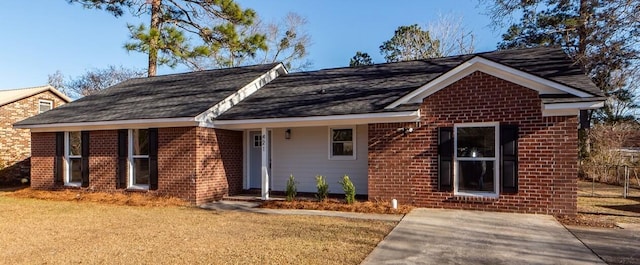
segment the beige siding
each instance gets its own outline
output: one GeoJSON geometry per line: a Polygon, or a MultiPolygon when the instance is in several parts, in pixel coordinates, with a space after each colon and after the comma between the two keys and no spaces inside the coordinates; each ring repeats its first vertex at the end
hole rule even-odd
{"type": "Polygon", "coordinates": [[[338,182],[346,173],[355,185],[358,194],[367,194],[368,161],[367,140],[368,134],[366,125],[356,126],[356,160],[329,160],[329,127],[313,127],[291,128],[291,139],[285,139],[285,128],[273,129],[272,142],[273,146],[272,173],[273,180],[272,185],[273,190],[280,191],[284,190],[289,175],[293,174],[297,182],[297,188],[299,192],[316,192],[315,175],[322,175],[326,177],[331,193],[343,193],[342,188],[338,182]]]}

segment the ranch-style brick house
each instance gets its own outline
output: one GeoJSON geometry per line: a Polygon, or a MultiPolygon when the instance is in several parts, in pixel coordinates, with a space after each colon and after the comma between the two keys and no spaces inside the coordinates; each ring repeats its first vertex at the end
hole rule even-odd
{"type": "Polygon", "coordinates": [[[576,215],[578,126],[580,111],[602,107],[605,97],[577,65],[559,48],[533,48],[498,51],[433,59],[294,73],[288,73],[281,64],[260,65],[133,79],[15,124],[32,131],[32,187],[38,189],[57,189],[74,188],[113,192],[137,191],[180,197],[199,204],[251,189],[259,189],[263,199],[268,199],[271,191],[283,191],[289,175],[296,177],[298,192],[315,192],[315,175],[326,176],[332,193],[342,193],[337,181],[346,173],[354,182],[358,194],[367,195],[370,200],[398,201],[419,206],[564,215],[576,215]]]}
{"type": "Polygon", "coordinates": [[[27,118],[52,109],[58,106],[68,103],[71,99],[56,89],[48,85],[43,86],[14,89],[0,90],[0,186],[9,185],[16,185],[23,178],[28,178],[30,174],[29,171],[31,147],[30,142],[31,137],[29,130],[13,128],[13,124],[27,118]]]}

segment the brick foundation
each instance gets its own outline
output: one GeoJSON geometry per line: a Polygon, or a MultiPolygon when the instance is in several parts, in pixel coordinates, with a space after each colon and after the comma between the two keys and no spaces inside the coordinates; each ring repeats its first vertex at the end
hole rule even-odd
{"type": "Polygon", "coordinates": [[[395,197],[399,202],[424,207],[464,209],[562,215],[575,215],[577,211],[577,116],[557,117],[543,117],[541,111],[541,102],[537,92],[480,72],[476,72],[426,98],[421,107],[421,116],[420,126],[406,136],[396,131],[399,127],[416,127],[416,123],[398,124],[369,124],[369,175],[368,188],[370,200],[390,200],[395,197]],[[456,123],[470,123],[472,122],[499,122],[505,124],[517,124],[519,128],[519,182],[518,193],[513,195],[501,195],[496,199],[483,199],[454,196],[453,192],[439,192],[437,185],[437,127],[449,127],[456,123]]]}

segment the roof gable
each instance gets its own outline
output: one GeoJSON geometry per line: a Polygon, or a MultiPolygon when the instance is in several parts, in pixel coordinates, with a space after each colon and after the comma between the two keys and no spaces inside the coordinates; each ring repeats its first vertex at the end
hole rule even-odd
{"type": "Polygon", "coordinates": [[[47,91],[49,91],[57,96],[66,102],[70,102],[73,100],[53,87],[49,85],[27,88],[5,90],[0,90],[0,106],[2,106],[31,96],[47,91]]]}
{"type": "Polygon", "coordinates": [[[573,96],[582,98],[595,96],[592,94],[561,83],[516,69],[487,59],[481,56],[475,56],[456,67],[442,74],[424,85],[402,97],[385,107],[385,109],[392,109],[400,105],[410,103],[420,103],[426,97],[446,87],[476,71],[480,71],[523,86],[537,91],[542,95],[554,94],[563,95],[569,94],[573,96]]]}

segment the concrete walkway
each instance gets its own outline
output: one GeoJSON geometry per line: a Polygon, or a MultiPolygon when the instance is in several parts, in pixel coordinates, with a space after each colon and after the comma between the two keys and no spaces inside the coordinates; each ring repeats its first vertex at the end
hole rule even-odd
{"type": "Polygon", "coordinates": [[[573,226],[567,226],[567,228],[609,264],[640,264],[640,224],[618,224],[624,229],[617,229],[573,226]]]}
{"type": "Polygon", "coordinates": [[[388,221],[393,221],[397,222],[402,219],[403,215],[399,214],[377,214],[357,213],[333,211],[310,210],[288,209],[276,209],[256,208],[259,206],[259,202],[236,201],[223,201],[212,202],[198,206],[203,209],[223,211],[239,211],[264,214],[300,215],[326,216],[333,217],[337,217],[357,219],[388,221]]]}
{"type": "Polygon", "coordinates": [[[414,209],[411,213],[407,214],[398,225],[369,255],[361,264],[525,264],[606,264],[599,258],[551,216],[539,215],[504,213],[434,209],[414,209]]]}

